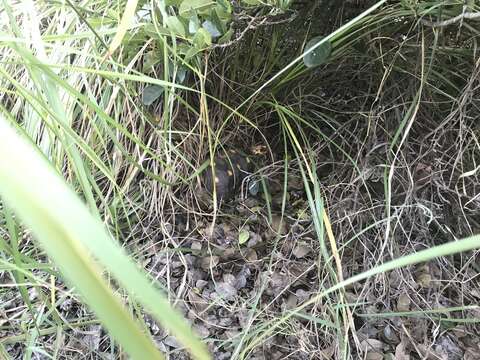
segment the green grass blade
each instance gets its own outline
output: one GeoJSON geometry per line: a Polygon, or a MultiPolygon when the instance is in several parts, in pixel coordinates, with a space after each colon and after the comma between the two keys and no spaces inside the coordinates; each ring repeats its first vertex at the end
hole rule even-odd
{"type": "Polygon", "coordinates": [[[101,276],[101,270],[78,238],[89,235],[99,241],[110,241],[102,228],[101,224],[96,222],[72,192],[55,174],[53,169],[41,161],[36,153],[1,119],[0,124],[0,148],[3,153],[11,152],[12,156],[4,157],[0,160],[0,193],[4,201],[9,204],[26,224],[30,226],[41,244],[58,266],[69,282],[77,287],[85,300],[99,316],[107,327],[133,357],[158,359],[162,358],[150,339],[146,337],[101,276]],[[79,231],[79,226],[89,226],[83,231],[79,231]],[[78,225],[71,226],[75,221],[78,225]]]}
{"type": "Polygon", "coordinates": [[[149,282],[122,250],[107,234],[99,221],[95,220],[78,198],[55,173],[53,169],[25,142],[1,119],[0,124],[0,151],[11,154],[0,159],[0,195],[32,230],[41,244],[58,266],[70,283],[75,285],[109,330],[134,358],[143,359],[162,358],[150,339],[142,333],[138,326],[114,295],[100,275],[101,270],[91,257],[91,252],[105,266],[109,269],[126,289],[139,297],[139,301],[199,359],[208,359],[209,357],[204,345],[195,339],[190,328],[177,313],[172,311],[167,301],[149,282]]]}

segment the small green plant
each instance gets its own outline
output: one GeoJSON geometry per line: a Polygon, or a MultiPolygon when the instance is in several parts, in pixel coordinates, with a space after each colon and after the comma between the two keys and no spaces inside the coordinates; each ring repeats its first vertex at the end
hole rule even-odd
{"type": "MultiPolygon", "coordinates": [[[[243,22],[246,18],[254,20],[254,12],[261,11],[266,7],[268,11],[286,11],[290,5],[290,0],[263,1],[257,0],[245,0],[238,2],[238,7],[234,8],[231,1],[225,0],[161,0],[157,2],[158,10],[151,13],[159,16],[153,19],[153,25],[146,24],[142,32],[159,40],[155,48],[149,54],[144,65],[144,71],[148,72],[161,61],[163,49],[169,46],[173,51],[175,56],[168,59],[170,76],[174,76],[177,82],[182,83],[188,70],[202,62],[201,56],[204,52],[220,46],[225,47],[240,39],[249,29],[250,25],[244,25],[239,34],[235,35],[237,22],[243,22]]],[[[156,85],[151,85],[145,88],[143,95],[143,104],[149,105],[162,95],[164,89],[156,85]]]]}

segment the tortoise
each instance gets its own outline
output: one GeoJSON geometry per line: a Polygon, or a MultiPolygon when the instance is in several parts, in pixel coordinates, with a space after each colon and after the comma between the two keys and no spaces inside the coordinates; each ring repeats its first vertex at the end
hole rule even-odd
{"type": "MultiPolygon", "coordinates": [[[[218,154],[214,157],[214,177],[217,199],[224,200],[229,200],[237,193],[244,179],[253,171],[254,167],[250,158],[239,153],[238,151],[231,149],[224,153],[218,154]]],[[[209,165],[205,171],[203,177],[203,184],[205,189],[209,194],[213,194],[214,188],[212,178],[212,167],[209,165]]]]}

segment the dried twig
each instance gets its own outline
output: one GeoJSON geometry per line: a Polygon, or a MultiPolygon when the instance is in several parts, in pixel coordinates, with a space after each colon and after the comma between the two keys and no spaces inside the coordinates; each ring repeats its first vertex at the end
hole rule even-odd
{"type": "Polygon", "coordinates": [[[464,19],[475,19],[480,18],[480,13],[466,12],[447,20],[436,22],[432,22],[421,18],[421,22],[425,25],[431,27],[443,27],[451,25],[455,23],[464,19]]]}

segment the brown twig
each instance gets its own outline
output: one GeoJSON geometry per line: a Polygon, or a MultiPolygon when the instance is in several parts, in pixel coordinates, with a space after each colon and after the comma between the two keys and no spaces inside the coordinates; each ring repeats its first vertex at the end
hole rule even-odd
{"type": "Polygon", "coordinates": [[[480,13],[478,12],[475,13],[471,12],[466,12],[459,15],[444,21],[433,22],[423,19],[419,20],[425,25],[431,27],[443,27],[451,25],[455,23],[464,19],[475,19],[480,18],[480,13]]]}

